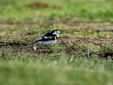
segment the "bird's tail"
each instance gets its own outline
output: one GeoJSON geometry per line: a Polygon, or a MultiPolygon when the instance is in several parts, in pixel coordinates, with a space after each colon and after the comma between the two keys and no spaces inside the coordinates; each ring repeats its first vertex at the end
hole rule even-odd
{"type": "Polygon", "coordinates": [[[36,41],[32,43],[31,44],[26,46],[26,47],[30,47],[38,43],[38,41],[36,41]]]}

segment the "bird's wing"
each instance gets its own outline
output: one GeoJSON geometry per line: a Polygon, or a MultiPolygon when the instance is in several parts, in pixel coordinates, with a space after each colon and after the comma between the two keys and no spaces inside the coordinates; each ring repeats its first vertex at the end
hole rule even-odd
{"type": "Polygon", "coordinates": [[[44,41],[53,39],[54,36],[50,33],[48,33],[44,35],[41,40],[44,41]]]}
{"type": "Polygon", "coordinates": [[[53,37],[54,36],[43,36],[43,40],[51,40],[53,37]]]}
{"type": "Polygon", "coordinates": [[[41,37],[35,40],[35,42],[31,43],[33,44],[31,45],[36,44],[41,41],[47,41],[53,39],[53,37],[51,36],[44,36],[42,37],[41,37]]]}

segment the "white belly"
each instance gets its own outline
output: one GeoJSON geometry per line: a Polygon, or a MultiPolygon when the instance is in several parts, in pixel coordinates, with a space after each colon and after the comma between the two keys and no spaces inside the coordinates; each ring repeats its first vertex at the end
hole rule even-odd
{"type": "Polygon", "coordinates": [[[46,45],[52,45],[56,43],[56,40],[53,41],[53,40],[49,41],[45,41],[41,42],[43,41],[38,42],[38,43],[46,45]]]}

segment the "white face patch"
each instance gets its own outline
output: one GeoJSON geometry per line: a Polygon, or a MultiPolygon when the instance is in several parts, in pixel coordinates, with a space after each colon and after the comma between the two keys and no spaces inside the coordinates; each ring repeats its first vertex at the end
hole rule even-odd
{"type": "Polygon", "coordinates": [[[60,31],[57,31],[58,34],[60,34],[60,31]]]}
{"type": "Polygon", "coordinates": [[[59,37],[60,31],[55,31],[53,34],[57,36],[58,37],[59,37]]]}

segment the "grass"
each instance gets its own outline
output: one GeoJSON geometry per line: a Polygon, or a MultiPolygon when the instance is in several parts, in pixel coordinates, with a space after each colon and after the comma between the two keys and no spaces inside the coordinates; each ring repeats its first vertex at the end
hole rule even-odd
{"type": "Polygon", "coordinates": [[[26,85],[24,84],[31,85],[45,85],[43,84],[52,85],[56,84],[61,85],[89,85],[112,85],[113,83],[112,79],[113,73],[112,75],[113,69],[113,62],[109,55],[113,56],[113,33],[111,32],[98,32],[98,30],[110,30],[112,31],[113,27],[112,20],[113,22],[113,12],[112,10],[113,6],[113,2],[110,0],[109,1],[105,0],[98,1],[82,0],[76,1],[78,0],[56,0],[58,1],[50,0],[21,0],[23,1],[17,0],[0,0],[0,77],[0,84],[3,85],[26,85]],[[25,46],[31,43],[36,39],[48,32],[55,29],[60,30],[63,34],[60,35],[60,38],[57,44],[50,47],[55,51],[51,51],[46,48],[39,45],[37,45],[37,51],[34,51],[31,47],[27,48],[25,46]],[[41,8],[33,8],[26,5],[30,4],[34,2],[40,2],[41,8]],[[48,6],[46,7],[42,6],[44,2],[48,6]],[[89,50],[89,59],[88,56],[88,48],[89,50]],[[108,57],[107,59],[102,57],[108,57]]]}
{"type": "MultiPolygon", "coordinates": [[[[18,59],[5,61],[1,61],[0,66],[0,75],[3,76],[0,80],[1,80],[0,83],[3,84],[7,85],[18,84],[50,84],[48,85],[55,84],[86,84],[84,85],[91,84],[103,84],[105,85],[109,83],[112,83],[112,60],[109,60],[94,58],[87,59],[83,57],[77,58],[76,58],[71,62],[68,61],[69,57],[59,55],[61,56],[51,56],[47,57],[47,56],[40,57],[36,59],[30,58],[25,59],[25,61],[18,61],[18,59]],[[6,81],[8,82],[3,82],[6,81]],[[27,83],[26,81],[27,79],[27,83]]],[[[17,54],[16,56],[18,56],[17,54]]]]}
{"type": "MultiPolygon", "coordinates": [[[[60,2],[60,0],[55,3],[53,0],[51,0],[45,1],[46,2],[45,3],[49,3],[49,6],[50,5],[55,5],[61,7],[61,9],[44,8],[40,8],[37,10],[38,9],[33,9],[29,7],[26,7],[26,4],[28,4],[32,2],[35,2],[31,0],[19,2],[18,0],[14,1],[10,0],[11,1],[6,0],[4,1],[2,1],[1,10],[1,17],[2,17],[0,21],[5,21],[9,22],[14,21],[14,18],[16,18],[16,20],[26,22],[38,22],[40,23],[48,20],[52,18],[52,19],[56,20],[60,21],[58,20],[63,20],[67,18],[71,18],[70,17],[74,19],[74,20],[81,21],[93,21],[91,20],[96,21],[113,21],[112,18],[112,13],[113,15],[112,8],[113,8],[112,6],[113,2],[112,1],[98,2],[84,1],[80,1],[80,2],[72,0],[68,1],[62,0],[60,2]],[[51,4],[49,2],[51,1],[53,3],[51,4]],[[7,6],[7,7],[5,6],[6,4],[7,6]],[[16,5],[13,5],[14,4],[16,5]],[[3,10],[4,9],[6,10],[3,10]]],[[[43,0],[39,2],[44,2],[43,0]]],[[[38,1],[40,0],[36,0],[38,1]]]]}

